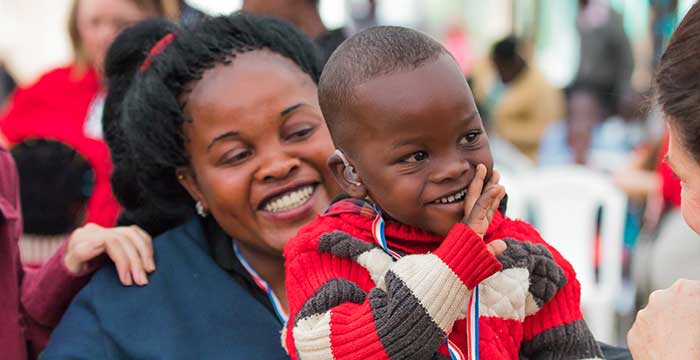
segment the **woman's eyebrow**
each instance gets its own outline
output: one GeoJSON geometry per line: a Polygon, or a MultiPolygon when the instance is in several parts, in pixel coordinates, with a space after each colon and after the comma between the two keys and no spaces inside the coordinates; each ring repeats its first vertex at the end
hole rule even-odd
{"type": "Polygon", "coordinates": [[[303,106],[308,105],[304,103],[298,103],[288,107],[280,112],[280,116],[284,118],[295,110],[303,106]]]}
{"type": "Polygon", "coordinates": [[[214,146],[216,142],[223,140],[232,138],[236,138],[240,136],[240,133],[235,131],[230,131],[223,134],[217,136],[211,141],[207,147],[207,151],[210,151],[213,146],[214,146]]]}

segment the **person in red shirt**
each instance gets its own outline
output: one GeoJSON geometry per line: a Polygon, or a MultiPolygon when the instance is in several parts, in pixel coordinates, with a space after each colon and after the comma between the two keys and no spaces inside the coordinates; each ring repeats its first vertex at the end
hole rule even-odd
{"type": "Polygon", "coordinates": [[[102,138],[101,123],[104,90],[101,80],[102,66],[107,48],[121,29],[127,25],[150,16],[167,15],[165,1],[153,0],[73,0],[68,27],[74,51],[74,61],[70,65],[54,69],[41,76],[33,85],[16,89],[0,118],[0,137],[9,147],[29,138],[49,138],[71,145],[88,160],[95,172],[95,187],[88,204],[87,224],[91,222],[103,226],[114,226],[120,207],[112,195],[109,180],[112,167],[108,148],[102,138]]]}

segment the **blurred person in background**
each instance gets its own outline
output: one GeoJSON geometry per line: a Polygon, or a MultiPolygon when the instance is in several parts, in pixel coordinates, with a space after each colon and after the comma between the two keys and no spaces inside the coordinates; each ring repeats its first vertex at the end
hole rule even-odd
{"type": "MultiPolygon", "coordinates": [[[[319,10],[319,0],[244,0],[242,9],[252,14],[260,16],[268,16],[283,19],[291,23],[300,29],[320,47],[322,54],[322,62],[324,63],[336,48],[350,35],[348,29],[342,28],[331,30],[327,29],[321,18],[319,10]]],[[[374,14],[375,1],[370,1],[370,9],[369,14],[374,14]]]]}
{"type": "Polygon", "coordinates": [[[86,221],[105,226],[113,226],[119,207],[112,195],[109,182],[111,167],[108,149],[102,138],[101,125],[101,116],[104,99],[104,88],[102,82],[102,66],[107,48],[118,32],[126,26],[150,16],[177,16],[177,2],[153,0],[74,0],[71,7],[68,26],[74,57],[72,64],[49,71],[31,85],[17,89],[13,94],[5,110],[0,116],[0,132],[11,146],[31,137],[52,138],[70,145],[88,160],[95,172],[95,185],[93,194],[89,201],[86,221]]]}
{"type": "Polygon", "coordinates": [[[443,43],[445,47],[452,55],[459,65],[465,77],[469,76],[474,65],[475,58],[470,39],[465,27],[458,23],[454,23],[448,26],[443,43]]]}
{"type": "Polygon", "coordinates": [[[488,95],[487,105],[491,110],[491,123],[496,134],[512,144],[521,152],[532,160],[536,159],[538,148],[545,129],[553,122],[562,117],[564,109],[564,98],[560,91],[551,85],[535,66],[528,64],[519,51],[519,43],[515,37],[510,36],[495,44],[491,53],[491,59],[496,69],[500,79],[493,87],[488,95]]]}
{"type": "MultiPolygon", "coordinates": [[[[681,214],[685,221],[697,235],[700,231],[700,81],[697,76],[700,70],[700,4],[695,3],[673,34],[667,48],[661,58],[655,80],[657,100],[665,116],[669,132],[669,143],[666,161],[681,183],[681,214]]],[[[631,351],[636,359],[700,359],[700,282],[696,280],[679,280],[668,289],[655,291],[650,297],[647,307],[640,311],[627,339],[631,351]]],[[[696,234],[695,241],[699,241],[696,234]]],[[[695,264],[699,263],[696,257],[695,264]]]]}
{"type": "Polygon", "coordinates": [[[18,244],[22,231],[22,218],[17,173],[13,159],[9,152],[0,145],[0,288],[3,292],[0,298],[0,347],[3,359],[16,360],[35,359],[46,345],[52,330],[61,318],[73,297],[89,280],[92,274],[101,264],[100,258],[105,254],[116,264],[123,285],[146,284],[145,272],[154,270],[150,237],[141,230],[134,227],[104,229],[92,223],[74,231],[53,256],[39,269],[25,271],[21,265],[18,244]]]}
{"type": "Polygon", "coordinates": [[[615,109],[620,96],[629,88],[632,73],[634,69],[634,60],[630,43],[624,30],[622,16],[613,10],[606,0],[579,0],[579,11],[576,22],[580,38],[580,61],[576,81],[590,84],[602,90],[606,107],[615,109]]]}
{"type": "MultiPolygon", "coordinates": [[[[621,116],[609,118],[605,103],[604,91],[590,84],[577,83],[568,88],[566,92],[567,106],[567,114],[564,120],[553,123],[546,130],[539,148],[538,160],[539,166],[575,165],[585,165],[597,170],[612,172],[623,166],[627,161],[631,153],[641,141],[636,117],[632,117],[627,120],[621,116]]],[[[625,116],[632,116],[628,112],[625,116]]]]}
{"type": "Polygon", "coordinates": [[[70,147],[57,141],[42,139],[30,139],[22,142],[14,146],[11,151],[16,163],[20,186],[20,196],[24,231],[19,245],[22,264],[29,267],[38,267],[53,255],[65,239],[84,222],[87,202],[94,186],[94,174],[87,160],[70,147]]]}
{"type": "MultiPolygon", "coordinates": [[[[16,84],[15,80],[7,70],[3,62],[0,60],[0,112],[2,112],[6,102],[6,100],[15,88],[16,84]]],[[[0,138],[0,144],[2,141],[0,138]]]]}

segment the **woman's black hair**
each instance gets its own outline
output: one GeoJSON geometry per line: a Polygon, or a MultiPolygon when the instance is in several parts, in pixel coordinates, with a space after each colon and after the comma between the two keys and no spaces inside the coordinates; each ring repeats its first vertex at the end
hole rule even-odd
{"type": "MultiPolygon", "coordinates": [[[[180,224],[194,213],[194,201],[178,181],[176,174],[177,169],[189,166],[189,157],[186,152],[183,125],[189,121],[183,111],[182,96],[191,90],[193,83],[202,78],[204,72],[219,64],[234,66],[236,55],[258,50],[267,50],[291,60],[317,84],[321,70],[317,48],[302,32],[282,20],[254,16],[240,12],[230,15],[207,19],[190,30],[176,33],[174,41],[152,60],[148,68],[143,72],[137,71],[123,100],[119,120],[121,135],[129,149],[124,152],[130,156],[128,172],[121,181],[136,184],[140,198],[137,205],[139,212],[133,212],[130,221],[143,227],[153,235],[180,224]]],[[[114,173],[119,165],[117,160],[114,173]]]]}
{"type": "MultiPolygon", "coordinates": [[[[169,33],[175,33],[179,31],[178,26],[163,18],[153,18],[141,22],[123,31],[115,40],[110,47],[106,56],[105,69],[108,90],[104,106],[102,123],[105,141],[109,146],[113,163],[113,172],[111,178],[113,193],[123,208],[118,219],[118,225],[130,225],[135,224],[143,227],[149,232],[159,233],[166,229],[167,220],[164,225],[156,219],[147,219],[145,215],[153,213],[152,208],[135,180],[133,175],[137,168],[134,161],[135,157],[131,150],[124,132],[121,114],[123,99],[152,47],[161,39],[169,33]]],[[[185,215],[164,214],[179,219],[185,215]]]]}
{"type": "Polygon", "coordinates": [[[25,233],[37,235],[57,235],[68,234],[82,223],[85,207],[94,187],[94,173],[88,161],[70,146],[57,141],[46,139],[29,139],[14,146],[11,151],[17,166],[20,185],[20,194],[25,233]]]}

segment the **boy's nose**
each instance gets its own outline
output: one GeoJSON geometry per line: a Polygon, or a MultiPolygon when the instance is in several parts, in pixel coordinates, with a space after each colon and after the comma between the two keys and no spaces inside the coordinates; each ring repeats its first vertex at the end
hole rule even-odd
{"type": "Polygon", "coordinates": [[[455,161],[446,162],[441,165],[438,165],[436,170],[429,176],[429,181],[436,183],[441,183],[452,180],[457,179],[464,175],[469,170],[471,166],[467,160],[460,159],[455,161]]]}

